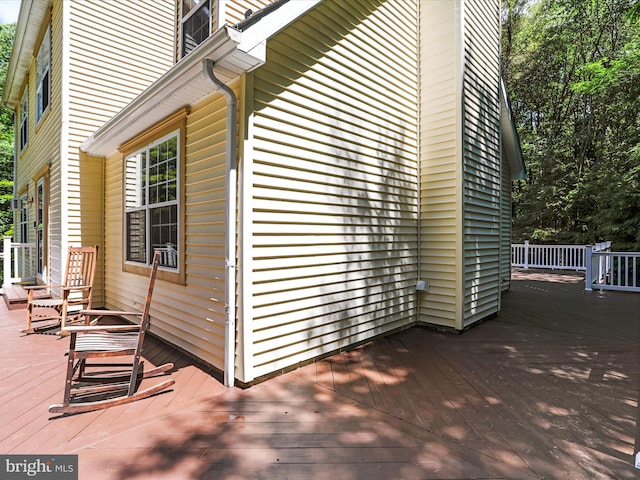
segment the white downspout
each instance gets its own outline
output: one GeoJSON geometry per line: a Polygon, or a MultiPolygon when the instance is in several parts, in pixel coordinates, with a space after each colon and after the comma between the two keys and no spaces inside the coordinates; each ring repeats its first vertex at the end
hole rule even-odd
{"type": "Polygon", "coordinates": [[[205,59],[203,65],[204,74],[210,79],[227,100],[227,117],[226,130],[227,134],[226,151],[226,211],[225,254],[225,313],[226,317],[225,330],[224,377],[224,385],[228,387],[234,387],[235,371],[235,328],[236,306],[235,296],[236,272],[236,256],[235,252],[236,240],[236,212],[237,166],[236,152],[237,136],[237,99],[232,89],[216,77],[213,70],[214,62],[209,59],[205,59]]]}

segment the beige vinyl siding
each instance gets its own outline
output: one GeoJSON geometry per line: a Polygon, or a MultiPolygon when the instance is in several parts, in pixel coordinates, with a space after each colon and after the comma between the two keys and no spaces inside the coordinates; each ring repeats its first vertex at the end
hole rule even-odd
{"type": "Polygon", "coordinates": [[[496,312],[499,307],[500,206],[501,170],[499,74],[500,22],[500,5],[498,0],[478,2],[468,1],[464,3],[465,59],[464,90],[464,243],[465,327],[496,312]]]}
{"type": "Polygon", "coordinates": [[[253,198],[252,312],[244,312],[251,324],[253,365],[245,365],[245,381],[258,377],[412,323],[416,316],[417,242],[417,60],[417,15],[414,2],[342,1],[328,0],[268,42],[267,64],[256,71],[253,128],[253,198]],[[404,36],[400,40],[395,33],[401,24],[404,36]]]}
{"type": "MultiPolygon", "coordinates": [[[[75,0],[64,5],[68,8],[68,94],[68,131],[66,151],[66,164],[62,166],[62,173],[67,179],[65,189],[60,192],[66,209],[66,233],[68,244],[103,245],[102,183],[103,165],[101,158],[81,158],[79,148],[80,144],[168,69],[173,65],[173,40],[174,2],[170,0],[151,2],[75,0]]],[[[97,292],[102,292],[102,268],[98,268],[97,292]]],[[[96,298],[96,303],[103,300],[96,298]]]]}
{"type": "Polygon", "coordinates": [[[225,23],[229,25],[234,25],[244,20],[246,12],[250,10],[255,13],[273,2],[273,0],[219,0],[225,3],[225,23]]]}
{"type": "Polygon", "coordinates": [[[173,44],[174,0],[162,0],[155,2],[134,2],[123,0],[105,2],[101,0],[74,0],[71,4],[69,19],[69,118],[70,122],[69,137],[69,152],[76,157],[72,160],[77,163],[78,145],[120,110],[173,65],[173,44]],[[114,17],[118,17],[118,22],[113,21],[114,17]]]}
{"type": "MultiPolygon", "coordinates": [[[[60,163],[60,134],[61,112],[60,108],[61,76],[61,15],[60,2],[56,1],[52,7],[51,26],[51,52],[49,105],[38,125],[36,125],[36,89],[35,58],[40,45],[36,45],[28,79],[29,87],[29,97],[28,101],[29,115],[28,122],[29,138],[27,147],[18,154],[18,161],[16,181],[16,190],[20,191],[26,187],[29,197],[35,198],[37,180],[43,175],[50,172],[49,187],[47,194],[48,208],[47,213],[49,230],[46,242],[47,251],[45,256],[53,263],[53,269],[46,265],[42,280],[46,282],[59,283],[61,279],[60,255],[59,242],[61,230],[55,223],[60,216],[60,199],[55,195],[60,189],[60,176],[58,172],[60,163]]],[[[29,240],[35,243],[36,202],[29,205],[28,222],[29,240]]],[[[36,264],[34,259],[33,270],[28,274],[35,275],[36,264]]]]}
{"type": "Polygon", "coordinates": [[[502,163],[501,188],[500,232],[501,245],[500,246],[500,284],[501,292],[510,289],[511,267],[511,242],[512,234],[511,221],[512,207],[511,203],[512,193],[512,187],[511,172],[509,163],[503,154],[502,163]]]}
{"type": "Polygon", "coordinates": [[[420,129],[421,148],[420,161],[420,278],[429,282],[429,291],[421,295],[420,310],[420,321],[453,328],[461,323],[458,311],[460,258],[459,221],[459,196],[461,169],[461,127],[460,123],[461,63],[461,30],[460,25],[461,3],[447,0],[420,2],[420,44],[421,66],[420,103],[421,120],[420,129]]]}
{"type": "MultiPolygon", "coordinates": [[[[181,285],[161,280],[157,282],[152,309],[152,332],[219,369],[223,368],[225,314],[224,287],[225,197],[226,100],[220,95],[214,94],[191,108],[186,127],[186,159],[183,182],[185,205],[185,257],[186,285],[181,285]]],[[[143,294],[146,287],[146,277],[123,271],[124,234],[123,211],[123,157],[119,154],[107,159],[105,179],[106,254],[110,261],[106,264],[107,304],[113,308],[132,308],[132,293],[143,294]]]]}

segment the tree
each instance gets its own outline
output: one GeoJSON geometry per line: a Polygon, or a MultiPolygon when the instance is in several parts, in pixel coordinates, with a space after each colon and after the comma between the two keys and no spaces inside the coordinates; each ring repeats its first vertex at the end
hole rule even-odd
{"type": "MultiPolygon", "coordinates": [[[[636,0],[539,0],[520,11],[518,23],[508,22],[509,14],[503,14],[503,32],[511,30],[508,48],[503,48],[503,67],[529,172],[528,182],[517,184],[514,193],[514,233],[516,237],[553,242],[589,243],[599,240],[613,240],[618,248],[640,249],[640,148],[640,120],[638,99],[640,95],[640,38],[638,29],[630,23],[629,12],[639,4],[636,0]]],[[[504,0],[502,12],[508,12],[517,2],[504,0]]]]}
{"type": "MultiPolygon", "coordinates": [[[[12,112],[4,107],[0,105],[0,233],[12,235],[13,221],[13,213],[11,207],[11,199],[13,196],[13,163],[14,141],[14,125],[12,112]]],[[[6,79],[8,66],[15,34],[15,22],[14,24],[0,25],[0,96],[2,96],[6,79]]]]}
{"type": "Polygon", "coordinates": [[[634,5],[629,12],[628,16],[631,22],[634,23],[640,20],[640,0],[637,0],[634,5]]]}

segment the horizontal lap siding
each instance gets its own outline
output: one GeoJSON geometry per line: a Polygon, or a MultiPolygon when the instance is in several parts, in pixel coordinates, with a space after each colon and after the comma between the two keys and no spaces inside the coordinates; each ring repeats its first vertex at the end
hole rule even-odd
{"type": "MultiPolygon", "coordinates": [[[[169,68],[173,62],[173,33],[174,5],[171,0],[152,2],[73,0],[64,7],[69,9],[68,94],[68,112],[69,118],[68,141],[64,174],[67,178],[65,203],[67,211],[66,235],[70,244],[103,245],[103,161],[98,158],[79,156],[79,145],[169,68]]],[[[102,292],[102,274],[99,270],[97,291],[102,292]]],[[[109,264],[111,255],[103,257],[109,264]]],[[[99,305],[102,299],[95,298],[99,305]]]]}
{"type": "MultiPolygon", "coordinates": [[[[187,119],[186,136],[186,159],[184,181],[185,215],[184,219],[186,286],[158,280],[152,306],[152,332],[219,369],[223,368],[225,314],[224,302],[225,292],[224,280],[225,270],[225,197],[226,102],[220,94],[214,94],[192,107],[187,119]]],[[[106,225],[105,239],[108,249],[109,261],[107,265],[107,297],[111,307],[130,308],[132,299],[146,288],[146,278],[122,271],[123,253],[122,157],[108,159],[105,178],[106,190],[106,225]]]]}
{"type": "Polygon", "coordinates": [[[499,1],[494,0],[482,2],[465,1],[465,63],[464,96],[464,268],[465,301],[464,327],[497,311],[499,307],[500,263],[500,198],[501,182],[499,73],[500,24],[499,17],[499,1]]]}
{"type": "MultiPolygon", "coordinates": [[[[29,90],[28,106],[28,142],[26,148],[18,153],[15,185],[17,192],[27,187],[29,197],[36,197],[36,183],[40,174],[46,171],[50,173],[47,212],[48,234],[46,240],[48,261],[52,268],[45,264],[45,281],[55,284],[60,283],[64,267],[60,247],[60,240],[62,229],[60,225],[61,211],[60,189],[62,184],[60,174],[61,148],[60,128],[61,122],[61,104],[60,100],[62,87],[61,79],[62,65],[62,14],[61,1],[53,3],[51,17],[51,54],[50,77],[50,97],[49,106],[36,126],[36,85],[35,60],[40,45],[36,45],[27,81],[29,90]]],[[[29,241],[35,243],[36,239],[35,221],[36,217],[36,201],[29,205],[28,220],[28,229],[29,241]]],[[[36,263],[34,259],[33,272],[24,272],[25,276],[30,273],[35,276],[36,263]]]]}
{"type": "Polygon", "coordinates": [[[352,2],[326,1],[268,43],[267,64],[255,72],[254,160],[253,183],[253,311],[252,328],[253,374],[255,378],[415,322],[415,282],[417,277],[416,102],[416,14],[413,2],[362,1],[352,2]],[[403,38],[396,37],[397,25],[403,25],[403,38]]]}
{"type": "Polygon", "coordinates": [[[458,213],[458,182],[460,158],[460,83],[459,46],[458,42],[459,28],[460,2],[443,1],[420,2],[421,34],[421,89],[420,96],[421,122],[420,199],[421,279],[429,281],[429,291],[421,296],[419,321],[451,327],[455,327],[457,311],[458,213]]]}
{"type": "Polygon", "coordinates": [[[262,9],[271,3],[273,3],[273,0],[219,0],[225,3],[225,23],[229,25],[234,25],[244,20],[247,11],[250,10],[254,13],[262,9]]]}

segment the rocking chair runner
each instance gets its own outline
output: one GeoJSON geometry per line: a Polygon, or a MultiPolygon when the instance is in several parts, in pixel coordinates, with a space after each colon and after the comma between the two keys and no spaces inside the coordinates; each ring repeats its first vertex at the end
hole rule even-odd
{"type": "Polygon", "coordinates": [[[150,324],[150,304],[158,266],[160,255],[157,251],[154,256],[145,304],[142,312],[133,312],[98,310],[84,311],[86,326],[70,326],[65,329],[71,334],[63,403],[50,405],[49,413],[79,413],[106,408],[127,403],[154,395],[174,384],[173,378],[165,380],[156,385],[140,391],[136,391],[143,378],[152,377],[173,369],[173,364],[169,363],[144,371],[141,355],[145,333],[150,324]],[[133,316],[141,316],[140,325],[89,325],[90,317],[113,316],[133,316]],[[90,358],[105,358],[118,356],[133,356],[133,363],[87,363],[90,358]],[[86,369],[98,367],[99,371],[86,372],[86,369]],[[127,373],[122,374],[124,366],[127,373]]]}
{"type": "Polygon", "coordinates": [[[65,328],[68,319],[77,318],[81,309],[91,309],[92,292],[95,274],[98,246],[92,247],[69,247],[64,279],[64,284],[58,285],[49,284],[24,287],[28,294],[26,328],[20,333],[52,333],[56,327],[65,328]],[[35,291],[61,289],[61,298],[35,298],[35,291]],[[52,321],[43,326],[33,327],[33,321],[52,321]]]}

